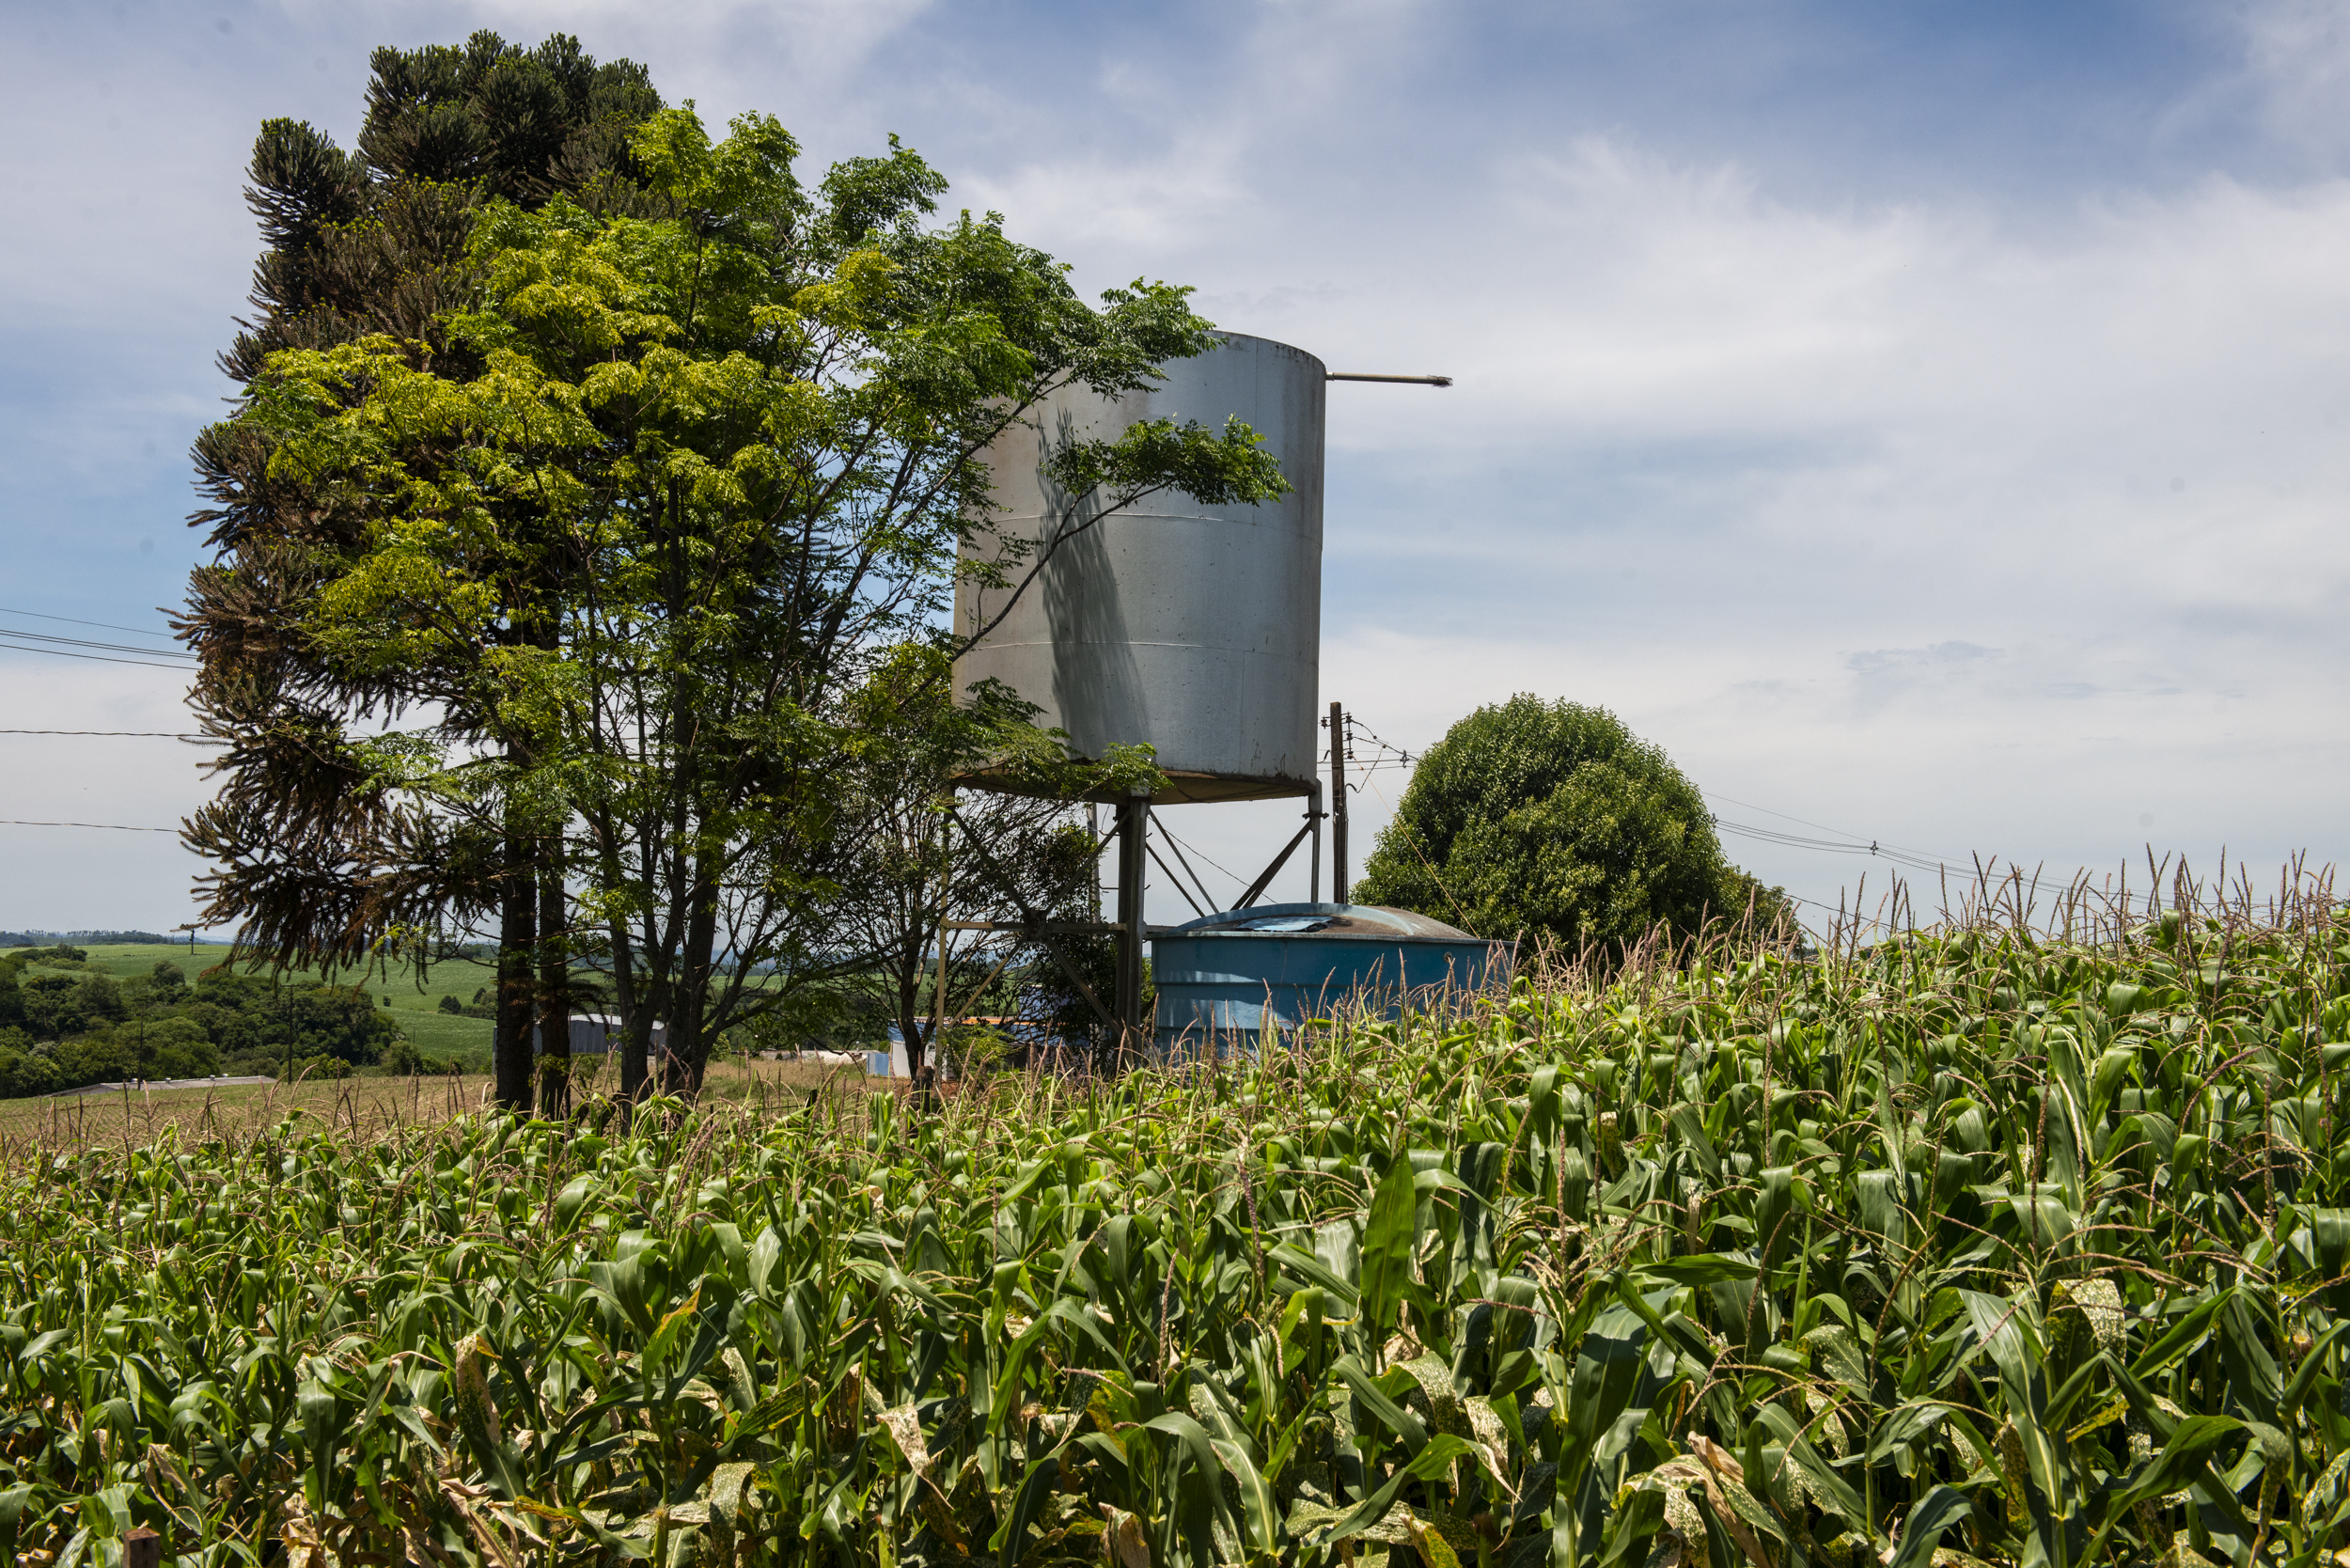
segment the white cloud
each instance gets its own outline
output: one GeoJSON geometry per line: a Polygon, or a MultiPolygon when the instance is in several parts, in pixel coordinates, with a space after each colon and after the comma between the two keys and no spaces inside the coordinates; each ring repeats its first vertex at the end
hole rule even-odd
{"type": "MultiPolygon", "coordinates": [[[[2332,611],[2350,586],[2350,460],[2340,421],[2350,401],[2350,183],[2328,180],[2266,191],[2216,177],[2176,191],[2091,197],[2065,223],[2021,230],[1975,203],[1841,212],[1779,203],[1733,165],[1678,166],[1618,139],[1590,136],[1483,175],[1484,218],[1337,276],[1319,295],[1272,300],[1249,327],[1313,346],[1389,341],[1383,368],[1451,369],[1461,384],[1434,400],[1334,399],[1333,463],[1408,482],[1408,498],[1330,520],[1331,571],[1353,581],[1325,612],[1324,685],[1399,744],[1423,745],[1469,707],[1526,689],[1612,705],[1716,790],[1940,852],[2109,866],[2154,832],[2199,854],[2350,853],[2350,820],[2332,783],[2350,760],[2338,729],[2349,642],[2332,611]]],[[[1753,846],[1750,863],[1831,902],[1844,865],[1753,846]]]]}
{"type": "Polygon", "coordinates": [[[2350,119],[2343,112],[2344,87],[2350,86],[2350,7],[2340,0],[2256,0],[2237,8],[2244,59],[2242,86],[2249,88],[2271,130],[2308,152],[2322,156],[2350,151],[2350,119]]]}

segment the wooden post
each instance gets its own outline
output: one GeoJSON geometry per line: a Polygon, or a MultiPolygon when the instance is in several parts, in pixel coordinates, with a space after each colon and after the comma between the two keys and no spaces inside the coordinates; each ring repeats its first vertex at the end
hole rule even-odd
{"type": "Polygon", "coordinates": [[[163,1561],[164,1540],[157,1532],[145,1527],[137,1527],[129,1531],[124,1538],[123,1568],[160,1568],[163,1561]]]}

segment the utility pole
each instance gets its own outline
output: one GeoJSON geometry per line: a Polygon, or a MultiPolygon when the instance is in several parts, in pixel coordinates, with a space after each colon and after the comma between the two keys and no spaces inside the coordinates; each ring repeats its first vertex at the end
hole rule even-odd
{"type": "Polygon", "coordinates": [[[1114,1009],[1120,1035],[1120,1055],[1138,1050],[1145,1040],[1142,1008],[1144,957],[1146,859],[1151,797],[1147,792],[1136,791],[1117,802],[1119,841],[1118,963],[1114,1009]]]}
{"type": "Polygon", "coordinates": [[[1340,905],[1348,902],[1348,806],[1345,775],[1346,745],[1343,711],[1340,701],[1331,701],[1327,722],[1330,734],[1332,861],[1332,902],[1340,905]]]}

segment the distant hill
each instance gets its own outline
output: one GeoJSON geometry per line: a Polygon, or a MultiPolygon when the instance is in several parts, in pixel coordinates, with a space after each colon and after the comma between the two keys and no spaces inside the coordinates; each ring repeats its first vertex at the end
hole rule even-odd
{"type": "Polygon", "coordinates": [[[67,932],[41,931],[0,932],[0,948],[53,946],[60,941],[70,941],[78,945],[107,944],[143,944],[174,945],[185,943],[185,935],[168,935],[141,931],[78,930],[67,932]]]}

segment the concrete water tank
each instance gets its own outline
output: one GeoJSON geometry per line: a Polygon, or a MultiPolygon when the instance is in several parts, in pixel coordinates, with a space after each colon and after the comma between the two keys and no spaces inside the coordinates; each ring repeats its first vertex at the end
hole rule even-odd
{"type": "MultiPolygon", "coordinates": [[[[1325,369],[1320,359],[1286,344],[1226,334],[1219,348],[1167,366],[1165,383],[1112,401],[1080,388],[1064,389],[988,448],[998,531],[1029,544],[1027,561],[1007,566],[1015,586],[1053,539],[1063,541],[1024,592],[960,585],[954,624],[966,635],[1011,605],[1002,622],[957,663],[957,690],[992,676],[1042,709],[1037,723],[1066,729],[1080,755],[1098,758],[1109,745],[1150,743],[1171,782],[1157,802],[1248,800],[1310,793],[1316,775],[1325,369]],[[1069,440],[1113,437],[1134,422],[1167,417],[1220,428],[1234,415],[1259,432],[1294,491],[1263,506],[1204,507],[1183,494],[1163,493],[1090,525],[1099,499],[1059,491],[1042,472],[1053,450],[1069,440]]],[[[1000,541],[980,537],[965,548],[973,556],[1005,560],[1000,541]]]]}
{"type": "Polygon", "coordinates": [[[1153,934],[1152,977],[1156,994],[1154,1033],[1160,1047],[1195,1049],[1226,1036],[1256,1037],[1268,1027],[1283,1033],[1344,1006],[1394,1015],[1407,999],[1433,1004],[1483,989],[1489,978],[1507,979],[1514,946],[1484,941],[1421,915],[1378,906],[1296,902],[1219,913],[1153,934]]]}

